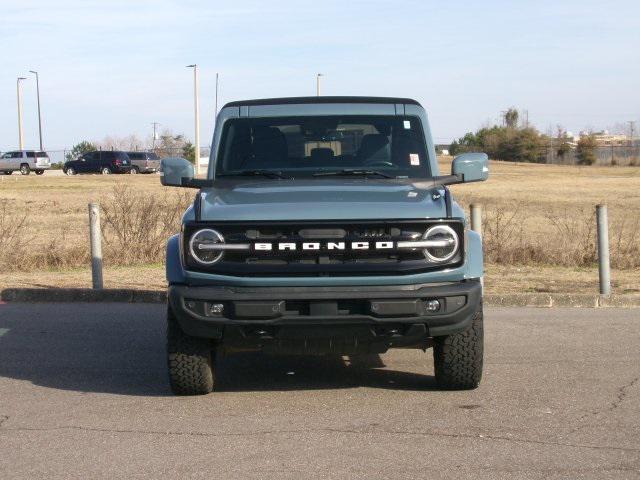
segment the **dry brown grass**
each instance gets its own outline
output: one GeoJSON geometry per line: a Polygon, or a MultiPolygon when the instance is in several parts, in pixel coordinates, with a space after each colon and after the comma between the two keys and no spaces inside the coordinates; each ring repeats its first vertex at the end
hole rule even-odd
{"type": "MultiPolygon", "coordinates": [[[[483,205],[484,240],[488,265],[487,286],[490,291],[507,290],[524,282],[516,279],[527,277],[531,279],[530,290],[556,288],[543,280],[547,274],[590,285],[594,281],[595,239],[594,205],[605,202],[609,207],[611,255],[615,278],[623,279],[618,288],[633,291],[640,265],[640,169],[627,167],[583,167],[492,162],[489,182],[452,187],[455,196],[466,210],[471,202],[483,205]]],[[[57,285],[65,279],[84,279],[89,264],[87,204],[91,201],[101,202],[104,242],[105,266],[116,286],[139,285],[139,281],[127,273],[133,271],[147,272],[146,264],[154,264],[152,278],[161,277],[164,245],[168,236],[179,231],[180,215],[193,198],[194,191],[162,188],[157,175],[119,176],[56,176],[48,173],[43,176],[23,176],[0,177],[0,270],[11,275],[0,275],[2,286],[25,279],[49,278],[45,283],[57,285]]],[[[442,172],[448,172],[450,159],[442,159],[442,172]]]]}
{"type": "Polygon", "coordinates": [[[15,202],[7,199],[0,199],[0,266],[9,264],[14,256],[22,257],[26,248],[26,232],[28,225],[27,216],[27,212],[19,212],[16,208],[15,202]]]}
{"type": "MultiPolygon", "coordinates": [[[[631,167],[589,167],[491,162],[489,182],[451,187],[455,197],[468,212],[469,203],[477,203],[483,206],[483,225],[486,259],[489,263],[529,265],[591,266],[596,262],[595,205],[603,203],[608,205],[610,230],[611,260],[613,268],[631,269],[640,268],[640,169],[631,167]]],[[[451,158],[440,160],[441,172],[449,172],[451,158]]]]}
{"type": "Polygon", "coordinates": [[[126,265],[161,261],[163,257],[167,238],[179,230],[183,212],[193,200],[193,193],[183,190],[175,190],[163,189],[160,193],[141,192],[126,184],[119,184],[101,198],[103,234],[105,245],[105,260],[117,265],[126,265]]]}
{"type": "Polygon", "coordinates": [[[156,175],[121,176],[101,176],[97,175],[70,177],[46,175],[39,177],[4,177],[0,184],[0,246],[8,241],[13,247],[0,249],[0,271],[29,271],[51,269],[69,269],[89,265],[88,222],[88,203],[94,201],[100,203],[103,235],[103,251],[105,263],[113,265],[129,265],[162,262],[166,238],[179,231],[181,214],[193,198],[194,191],[163,188],[156,175]]]}

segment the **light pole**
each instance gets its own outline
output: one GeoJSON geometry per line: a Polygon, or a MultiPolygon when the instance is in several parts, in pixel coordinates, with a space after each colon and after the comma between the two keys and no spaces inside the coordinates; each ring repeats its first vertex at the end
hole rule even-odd
{"type": "Polygon", "coordinates": [[[198,81],[198,71],[197,64],[187,65],[187,68],[193,68],[194,74],[194,102],[195,124],[195,143],[194,147],[195,151],[195,172],[197,176],[200,172],[200,153],[199,130],[199,104],[198,81]]]}
{"type": "Polygon", "coordinates": [[[28,71],[31,73],[35,74],[36,79],[37,97],[38,120],[39,126],[39,141],[40,151],[44,151],[43,144],[42,131],[41,108],[40,103],[39,80],[38,71],[28,71]]]}
{"type": "Polygon", "coordinates": [[[219,75],[220,74],[216,73],[215,96],[215,103],[214,110],[215,108],[214,115],[214,120],[217,115],[218,111],[218,95],[219,79],[219,75]]]}
{"type": "Polygon", "coordinates": [[[157,122],[152,122],[153,129],[152,148],[152,149],[155,153],[155,148],[157,137],[157,128],[160,124],[157,122]]]}
{"type": "Polygon", "coordinates": [[[26,77],[17,77],[17,94],[18,116],[18,123],[19,145],[19,150],[24,150],[24,142],[22,122],[22,100],[21,81],[26,80],[26,77]]]}
{"type": "Polygon", "coordinates": [[[325,75],[321,73],[317,73],[317,82],[316,88],[317,92],[317,96],[320,96],[321,94],[321,84],[320,86],[321,81],[321,77],[325,75]]]}

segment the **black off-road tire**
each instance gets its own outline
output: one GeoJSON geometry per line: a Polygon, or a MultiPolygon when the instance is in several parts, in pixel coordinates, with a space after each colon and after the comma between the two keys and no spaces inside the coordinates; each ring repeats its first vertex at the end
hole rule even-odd
{"type": "Polygon", "coordinates": [[[466,330],[452,335],[435,338],[435,345],[433,350],[436,380],[439,387],[452,390],[465,390],[477,388],[482,377],[483,361],[483,315],[482,304],[481,302],[473,317],[471,324],[466,330]]]}
{"type": "Polygon", "coordinates": [[[189,336],[182,331],[170,307],[168,307],[167,322],[167,349],[168,367],[171,389],[175,395],[198,395],[207,394],[213,391],[215,380],[214,355],[211,342],[206,339],[189,336]]]}

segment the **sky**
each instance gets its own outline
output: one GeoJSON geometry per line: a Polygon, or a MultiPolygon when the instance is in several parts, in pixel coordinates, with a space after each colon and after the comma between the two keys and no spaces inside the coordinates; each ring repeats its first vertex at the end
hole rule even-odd
{"type": "Polygon", "coordinates": [[[38,135],[35,78],[28,70],[39,71],[45,148],[52,150],[67,148],[80,141],[134,135],[145,138],[151,135],[152,122],[193,139],[194,128],[192,70],[184,66],[197,62],[200,72],[201,145],[210,143],[213,127],[216,71],[220,76],[219,103],[250,98],[315,95],[316,73],[322,72],[322,94],[414,97],[427,109],[436,143],[445,143],[485,124],[497,122],[501,111],[513,106],[528,111],[529,121],[543,132],[560,125],[575,133],[584,129],[600,129],[635,120],[637,132],[640,127],[640,1],[628,1],[424,1],[298,0],[294,1],[60,0],[52,1],[0,0],[0,152],[18,147],[16,78],[23,75],[23,111],[26,148],[37,148],[38,135]]]}

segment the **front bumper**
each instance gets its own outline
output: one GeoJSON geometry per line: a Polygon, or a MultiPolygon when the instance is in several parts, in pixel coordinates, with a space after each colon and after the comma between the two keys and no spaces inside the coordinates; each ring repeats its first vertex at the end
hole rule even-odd
{"type": "Polygon", "coordinates": [[[395,346],[420,342],[431,337],[447,335],[463,330],[468,326],[481,301],[482,287],[478,279],[436,284],[334,287],[245,287],[169,285],[169,304],[182,329],[189,335],[222,340],[224,344],[235,343],[239,346],[263,348],[269,344],[282,346],[282,338],[305,339],[304,345],[308,346],[308,337],[329,339],[329,345],[337,339],[351,338],[356,343],[375,337],[397,335],[395,346]],[[440,307],[437,311],[427,311],[427,302],[431,300],[438,300],[440,307]]]}

